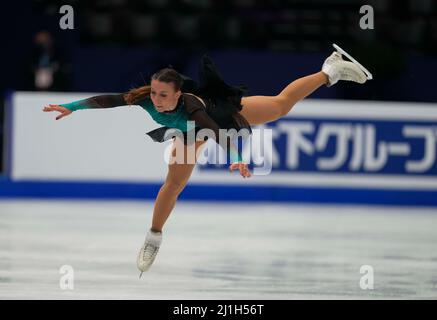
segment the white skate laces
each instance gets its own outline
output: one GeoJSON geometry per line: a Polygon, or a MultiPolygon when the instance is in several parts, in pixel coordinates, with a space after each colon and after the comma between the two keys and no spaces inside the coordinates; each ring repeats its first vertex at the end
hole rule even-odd
{"type": "Polygon", "coordinates": [[[340,80],[347,81],[351,81],[362,84],[369,80],[373,78],[372,74],[358,62],[346,52],[337,45],[333,44],[334,48],[338,51],[333,52],[325,61],[322,67],[322,72],[328,76],[328,82],[327,86],[329,87],[335,84],[340,80]],[[346,61],[342,59],[342,54],[351,60],[352,61],[346,61]]]}
{"type": "Polygon", "coordinates": [[[137,261],[137,268],[141,271],[140,276],[141,277],[143,272],[147,271],[153,263],[159,250],[162,240],[162,232],[154,232],[149,230],[146,236],[145,241],[138,254],[137,261]]]}

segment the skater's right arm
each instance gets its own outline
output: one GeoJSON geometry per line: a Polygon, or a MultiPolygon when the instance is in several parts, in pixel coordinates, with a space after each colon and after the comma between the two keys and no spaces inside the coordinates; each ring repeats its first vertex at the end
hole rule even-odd
{"type": "Polygon", "coordinates": [[[124,94],[111,94],[109,95],[102,95],[96,96],[81,100],[76,101],[69,103],[58,105],[53,105],[51,104],[43,108],[44,113],[45,112],[57,111],[61,113],[55,118],[58,120],[70,114],[75,111],[80,110],[87,109],[106,108],[110,108],[127,105],[127,102],[125,101],[124,94]]]}

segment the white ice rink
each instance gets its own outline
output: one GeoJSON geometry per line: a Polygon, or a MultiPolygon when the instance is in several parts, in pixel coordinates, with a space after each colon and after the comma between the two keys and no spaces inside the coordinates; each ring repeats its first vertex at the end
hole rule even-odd
{"type": "Polygon", "coordinates": [[[0,299],[267,299],[437,299],[437,209],[421,209],[411,208],[308,206],[265,204],[224,204],[179,202],[165,228],[163,245],[152,268],[140,280],[136,265],[136,255],[143,242],[146,230],[151,219],[152,202],[20,201],[0,201],[0,299]],[[74,269],[74,290],[60,290],[60,267],[68,264],[74,269]],[[361,273],[359,268],[364,265],[372,266],[374,273],[374,289],[362,290],[360,286],[361,273]]]}

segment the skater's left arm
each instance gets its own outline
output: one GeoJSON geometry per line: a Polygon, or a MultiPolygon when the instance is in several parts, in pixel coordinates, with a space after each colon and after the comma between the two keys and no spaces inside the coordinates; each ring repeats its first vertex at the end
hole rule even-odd
{"type": "Polygon", "coordinates": [[[214,132],[214,138],[218,144],[219,143],[222,148],[228,152],[230,156],[231,162],[229,169],[231,172],[238,169],[241,175],[245,178],[247,178],[251,176],[249,169],[247,164],[242,161],[242,157],[240,153],[235,145],[231,140],[224,130],[220,130],[220,128],[216,122],[208,115],[206,111],[201,109],[198,109],[191,114],[190,115],[190,120],[194,120],[197,126],[210,129],[214,132]]]}

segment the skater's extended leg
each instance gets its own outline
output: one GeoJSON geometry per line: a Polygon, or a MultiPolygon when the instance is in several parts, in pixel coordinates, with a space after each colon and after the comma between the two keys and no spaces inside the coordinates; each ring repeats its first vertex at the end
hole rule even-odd
{"type": "Polygon", "coordinates": [[[276,96],[251,96],[242,98],[243,109],[239,112],[253,125],[262,124],[276,120],[286,115],[296,103],[308,96],[321,86],[325,84],[330,87],[341,80],[346,81],[351,81],[362,84],[367,80],[366,75],[357,65],[349,61],[344,61],[339,53],[335,52],[325,60],[321,71],[308,76],[300,78],[292,82],[288,85],[276,96]]]}
{"type": "Polygon", "coordinates": [[[240,113],[246,118],[251,125],[261,124],[279,119],[287,114],[297,102],[305,98],[321,86],[327,84],[328,78],[322,71],[314,74],[300,78],[292,82],[288,85],[276,96],[251,96],[242,98],[242,102],[243,108],[240,113]]]}

